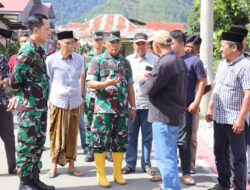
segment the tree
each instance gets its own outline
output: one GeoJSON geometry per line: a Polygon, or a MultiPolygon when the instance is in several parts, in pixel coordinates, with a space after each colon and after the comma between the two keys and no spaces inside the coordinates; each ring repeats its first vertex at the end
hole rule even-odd
{"type": "MultiPolygon", "coordinates": [[[[220,37],[222,32],[224,31],[228,31],[232,25],[241,25],[245,26],[248,24],[247,28],[250,28],[249,24],[250,18],[250,6],[248,5],[249,0],[214,0],[214,43],[215,49],[214,53],[216,58],[220,58],[220,54],[219,50],[220,44],[220,37]]],[[[190,12],[190,14],[188,18],[188,33],[193,34],[201,33],[200,32],[200,12],[201,0],[195,0],[194,5],[190,12]]],[[[250,40],[248,37],[248,42],[250,42],[250,40]]]]}

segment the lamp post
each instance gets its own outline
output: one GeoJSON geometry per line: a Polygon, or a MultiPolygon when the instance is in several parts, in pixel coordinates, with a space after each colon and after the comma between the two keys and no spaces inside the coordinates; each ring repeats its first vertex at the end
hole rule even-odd
{"type": "MultiPolygon", "coordinates": [[[[200,59],[203,61],[204,65],[207,69],[207,74],[211,79],[212,81],[213,75],[212,71],[213,59],[213,42],[214,14],[214,0],[201,0],[201,18],[200,31],[200,35],[202,39],[202,42],[200,50],[200,59]]],[[[200,106],[201,110],[201,114],[205,115],[207,108],[211,92],[210,92],[203,96],[200,106]]]]}

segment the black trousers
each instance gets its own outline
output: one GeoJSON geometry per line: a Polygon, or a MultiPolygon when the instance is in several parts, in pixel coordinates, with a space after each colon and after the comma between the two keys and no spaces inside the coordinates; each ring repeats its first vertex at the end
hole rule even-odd
{"type": "Polygon", "coordinates": [[[214,151],[217,169],[218,171],[218,183],[226,189],[230,189],[230,179],[231,175],[230,164],[230,159],[229,148],[230,146],[234,159],[233,163],[234,169],[234,185],[236,186],[236,190],[242,190],[246,189],[246,172],[247,168],[246,159],[246,127],[241,134],[237,134],[233,133],[232,126],[227,124],[222,124],[214,122],[214,151]]]}
{"type": "Polygon", "coordinates": [[[16,166],[15,148],[15,144],[14,129],[13,116],[12,112],[7,112],[5,106],[0,105],[0,136],[4,143],[7,159],[8,167],[8,171],[9,173],[13,171],[13,170],[16,166]]]}

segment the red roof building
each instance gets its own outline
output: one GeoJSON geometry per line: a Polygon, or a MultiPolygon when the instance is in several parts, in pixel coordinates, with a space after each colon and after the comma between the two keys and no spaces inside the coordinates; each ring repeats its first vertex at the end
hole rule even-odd
{"type": "Polygon", "coordinates": [[[13,29],[11,30],[18,29],[26,29],[25,25],[29,16],[32,14],[36,13],[40,13],[46,15],[50,19],[54,19],[55,17],[53,9],[51,4],[45,3],[41,3],[41,0],[1,0],[1,2],[4,7],[0,7],[0,22],[6,26],[6,29],[13,29]]]}
{"type": "Polygon", "coordinates": [[[123,15],[115,14],[105,14],[96,17],[82,24],[80,23],[69,23],[66,28],[66,30],[73,30],[76,37],[89,37],[92,32],[100,29],[105,31],[116,30],[120,30],[121,32],[121,36],[124,38],[133,38],[134,34],[139,32],[143,32],[150,36],[152,35],[154,31],[161,29],[162,29],[166,30],[170,32],[176,29],[178,29],[184,31],[184,23],[175,23],[165,22],[149,21],[146,23],[132,19],[129,20],[122,16],[123,15]]]}

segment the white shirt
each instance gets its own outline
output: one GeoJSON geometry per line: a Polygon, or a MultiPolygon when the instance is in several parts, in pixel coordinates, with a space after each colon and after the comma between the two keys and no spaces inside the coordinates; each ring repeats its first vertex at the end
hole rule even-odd
{"type": "Polygon", "coordinates": [[[77,54],[78,53],[73,53],[71,59],[67,60],[63,58],[61,51],[59,51],[49,56],[46,60],[47,73],[50,79],[50,94],[49,101],[54,105],[60,108],[67,109],[70,104],[70,109],[74,109],[82,104],[82,100],[79,81],[82,73],[82,69],[83,61],[81,55],[77,54]]]}
{"type": "Polygon", "coordinates": [[[158,57],[155,55],[151,53],[147,52],[143,58],[141,59],[139,59],[136,53],[130,55],[125,58],[129,60],[132,69],[134,81],[134,87],[136,104],[136,108],[139,109],[148,109],[148,96],[142,94],[139,85],[139,83],[135,82],[135,78],[138,76],[143,76],[148,73],[146,70],[146,66],[154,67],[158,60],[158,57]]]}

